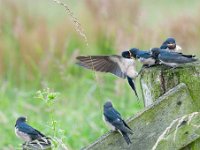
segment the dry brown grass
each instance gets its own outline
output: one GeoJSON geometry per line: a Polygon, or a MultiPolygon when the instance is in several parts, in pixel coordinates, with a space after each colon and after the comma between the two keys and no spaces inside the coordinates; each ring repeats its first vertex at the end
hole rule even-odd
{"type": "MultiPolygon", "coordinates": [[[[45,3],[42,8],[44,12],[49,7],[55,8],[55,16],[59,18],[63,16],[60,13],[66,14],[61,19],[51,18],[54,23],[49,22],[49,17],[39,13],[37,8],[30,11],[25,0],[0,0],[0,80],[3,84],[0,88],[0,92],[2,116],[7,119],[5,123],[14,122],[19,113],[25,113],[31,117],[37,118],[41,122],[36,122],[35,125],[44,125],[48,119],[48,115],[40,102],[34,100],[29,92],[46,87],[52,88],[62,93],[62,98],[56,105],[57,109],[55,114],[65,132],[66,137],[65,142],[69,144],[69,148],[79,149],[95,139],[106,131],[101,120],[101,106],[106,98],[113,99],[126,117],[136,112],[140,108],[134,100],[133,94],[129,88],[123,80],[118,80],[112,76],[102,74],[97,76],[99,82],[96,81],[93,73],[79,68],[74,65],[76,55],[101,54],[116,54],[131,47],[137,47],[143,49],[158,46],[169,36],[174,36],[179,44],[185,49],[194,49],[196,54],[200,45],[199,41],[200,33],[199,29],[200,23],[199,19],[200,14],[191,17],[184,14],[178,17],[171,18],[160,22],[155,22],[156,26],[151,26],[145,22],[146,18],[145,13],[152,13],[147,11],[142,8],[141,0],[126,0],[122,4],[120,0],[111,1],[105,0],[84,0],[81,5],[77,0],[77,5],[71,8],[74,12],[74,16],[77,16],[88,39],[89,46],[86,46],[84,40],[75,30],[74,25],[69,16],[65,13],[64,9],[52,1],[45,3]],[[63,10],[58,13],[56,8],[63,10]],[[81,8],[76,11],[75,7],[81,8]],[[74,123],[77,126],[70,126],[74,123]],[[83,118],[88,118],[87,122],[83,118]],[[69,114],[69,118],[66,114],[69,114]]],[[[13,148],[9,141],[14,141],[13,145],[17,145],[20,141],[17,141],[13,131],[13,124],[3,125],[0,124],[0,130],[3,134],[3,141],[0,141],[0,145],[10,149],[13,148]]],[[[34,7],[35,1],[28,0],[34,7]]],[[[47,15],[53,13],[47,11],[47,15]]],[[[70,4],[74,2],[69,1],[70,4]]]]}
{"type": "Polygon", "coordinates": [[[200,34],[200,22],[198,18],[199,18],[200,14],[196,15],[198,16],[191,16],[185,15],[181,16],[178,18],[174,19],[173,24],[169,24],[169,31],[172,35],[176,36],[179,42],[185,50],[186,51],[190,51],[195,52],[195,51],[199,53],[200,51],[200,50],[198,50],[200,46],[199,40],[200,34]]]}
{"type": "MultiPolygon", "coordinates": [[[[49,74],[52,67],[56,62],[58,65],[57,70],[59,70],[59,66],[63,66],[67,63],[66,59],[71,59],[70,56],[62,57],[67,54],[73,54],[65,51],[76,49],[81,47],[81,51],[87,51],[88,47],[83,47],[81,46],[84,42],[73,30],[73,26],[70,20],[66,19],[67,17],[61,22],[57,23],[52,27],[50,27],[45,17],[41,16],[34,16],[30,13],[27,13],[26,6],[25,4],[20,5],[17,1],[9,0],[1,2],[3,7],[0,14],[0,72],[5,74],[10,70],[13,72],[17,72],[21,69],[26,71],[25,80],[33,80],[37,77],[49,74]],[[2,12],[6,10],[8,12],[6,15],[2,12]],[[59,58],[62,58],[66,60],[59,61],[59,58]],[[74,45],[71,49],[70,45],[74,45]]],[[[162,41],[168,36],[173,36],[177,39],[177,43],[181,45],[185,50],[192,49],[194,54],[200,45],[198,41],[198,38],[200,34],[200,21],[197,19],[200,14],[192,17],[185,15],[160,23],[157,28],[148,26],[149,25],[143,23],[144,20],[143,11],[140,7],[140,1],[137,0],[133,1],[127,1],[123,3],[119,0],[114,1],[99,0],[101,1],[84,0],[86,9],[81,10],[86,12],[91,15],[86,15],[92,23],[88,26],[84,26],[88,35],[90,46],[97,50],[100,50],[100,53],[113,53],[114,48],[119,52],[123,50],[128,49],[131,47],[138,47],[143,49],[147,49],[151,47],[159,46],[162,41]]],[[[77,22],[77,18],[73,17],[73,21],[77,22]]],[[[81,27],[77,27],[75,24],[75,28],[81,28],[80,32],[83,32],[81,27]]],[[[68,14],[72,15],[70,10],[68,14]]],[[[86,39],[84,32],[83,34],[86,39]]]]}

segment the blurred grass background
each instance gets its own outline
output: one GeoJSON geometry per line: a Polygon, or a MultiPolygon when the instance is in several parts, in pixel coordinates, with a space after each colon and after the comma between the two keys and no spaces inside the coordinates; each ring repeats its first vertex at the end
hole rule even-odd
{"type": "MultiPolygon", "coordinates": [[[[51,123],[49,111],[43,101],[34,98],[37,91],[48,87],[53,91],[60,92],[59,96],[54,105],[56,109],[54,115],[57,122],[57,130],[64,130],[64,137],[58,134],[58,138],[62,138],[69,149],[79,149],[94,141],[100,136],[108,131],[102,120],[102,105],[108,99],[112,100],[115,106],[125,118],[127,118],[142,109],[142,103],[137,101],[132,91],[124,80],[115,77],[109,74],[94,73],[90,71],[82,69],[75,65],[75,57],[79,55],[117,54],[132,47],[137,47],[143,49],[148,49],[152,47],[158,47],[167,37],[171,36],[176,38],[177,42],[183,49],[185,53],[200,54],[199,48],[200,44],[199,40],[200,34],[200,0],[159,0],[131,0],[123,1],[117,0],[113,1],[103,0],[64,1],[79,20],[83,28],[88,39],[88,47],[83,39],[75,30],[72,21],[63,8],[51,0],[0,0],[0,140],[0,148],[4,150],[16,149],[22,141],[15,136],[14,129],[15,121],[17,117],[23,115],[28,117],[29,123],[47,135],[51,136],[53,132],[50,126],[51,123]]],[[[139,82],[137,81],[138,91],[141,97],[139,82]]]]}

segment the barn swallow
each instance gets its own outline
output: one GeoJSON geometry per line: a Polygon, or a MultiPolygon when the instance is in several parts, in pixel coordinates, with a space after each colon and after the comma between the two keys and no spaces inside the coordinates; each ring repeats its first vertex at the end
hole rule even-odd
{"type": "Polygon", "coordinates": [[[152,58],[153,56],[154,58],[159,60],[160,64],[163,64],[174,68],[178,67],[182,64],[189,63],[197,61],[197,60],[194,55],[186,55],[182,53],[173,52],[166,50],[165,50],[158,48],[155,48],[151,49],[152,54],[152,58]]]}
{"type": "Polygon", "coordinates": [[[138,95],[136,89],[135,84],[133,80],[138,76],[138,74],[135,67],[135,60],[127,58],[127,55],[124,53],[122,53],[122,56],[115,55],[105,56],[79,56],[75,59],[79,60],[77,64],[81,66],[94,71],[105,72],[111,73],[119,77],[124,79],[127,78],[127,80],[132,89],[137,97],[138,99],[138,95]]]}
{"type": "MultiPolygon", "coordinates": [[[[128,51],[126,51],[125,50],[124,55],[126,55],[126,58],[130,58],[132,57],[139,60],[145,67],[148,67],[153,66],[158,63],[153,57],[152,59],[151,51],[147,50],[149,51],[140,50],[136,48],[133,48],[128,51]]],[[[181,48],[180,46],[176,45],[176,42],[174,38],[167,38],[160,47],[160,49],[170,50],[168,51],[172,52],[170,51],[178,52],[181,48]]]]}
{"type": "Polygon", "coordinates": [[[131,145],[131,141],[128,135],[129,134],[133,134],[132,130],[127,124],[121,117],[120,113],[114,109],[112,103],[109,101],[104,104],[104,109],[103,118],[105,122],[112,130],[117,131],[121,134],[129,146],[130,143],[131,145]]]}
{"type": "Polygon", "coordinates": [[[17,136],[18,137],[24,141],[27,142],[31,142],[37,140],[41,140],[39,141],[43,140],[43,143],[45,140],[46,144],[46,145],[50,145],[52,143],[48,140],[49,138],[47,137],[39,131],[30,126],[26,123],[26,118],[24,117],[19,117],[16,122],[15,127],[15,132],[17,136]]]}
{"type": "Polygon", "coordinates": [[[156,63],[156,61],[152,56],[150,51],[146,51],[140,50],[136,48],[133,48],[128,51],[125,51],[122,53],[124,57],[129,58],[129,59],[132,58],[136,59],[142,63],[143,65],[139,72],[138,71],[138,75],[142,72],[144,68],[151,67],[155,65],[156,63]]]}
{"type": "Polygon", "coordinates": [[[182,48],[178,45],[176,43],[175,39],[171,37],[170,37],[166,39],[161,46],[160,49],[163,49],[171,51],[180,52],[182,48]]]}
{"type": "Polygon", "coordinates": [[[133,48],[129,50],[129,53],[130,57],[129,55],[130,59],[132,57],[139,60],[144,66],[148,66],[149,67],[155,64],[155,60],[156,59],[152,58],[151,53],[150,51],[146,51],[140,50],[136,48],[133,48]]]}

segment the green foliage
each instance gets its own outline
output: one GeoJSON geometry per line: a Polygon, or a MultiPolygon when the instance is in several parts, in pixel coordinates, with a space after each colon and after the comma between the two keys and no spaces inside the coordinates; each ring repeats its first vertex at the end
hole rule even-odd
{"type": "Polygon", "coordinates": [[[50,90],[48,87],[47,89],[43,89],[42,91],[38,90],[40,91],[37,91],[36,95],[37,94],[35,98],[36,98],[40,99],[44,101],[49,105],[50,105],[54,104],[56,99],[58,95],[58,93],[54,92],[50,92],[50,90]]]}
{"type": "MultiPolygon", "coordinates": [[[[120,54],[122,50],[135,46],[141,47],[146,49],[155,45],[159,45],[171,32],[180,43],[180,45],[186,49],[191,47],[198,50],[199,44],[199,39],[193,37],[199,37],[199,32],[193,32],[199,29],[200,22],[195,17],[188,21],[188,18],[180,17],[176,23],[168,16],[163,17],[167,24],[170,23],[163,31],[161,26],[154,28],[143,22],[142,14],[140,8],[145,12],[146,8],[142,9],[138,1],[128,1],[123,3],[119,0],[114,2],[108,1],[102,5],[97,1],[84,0],[84,3],[79,1],[69,2],[69,6],[81,23],[88,39],[89,47],[75,30],[70,18],[63,9],[51,1],[31,0],[23,0],[19,1],[9,0],[5,1],[0,1],[0,89],[0,149],[15,149],[23,142],[17,138],[14,133],[14,125],[17,117],[24,115],[28,117],[28,123],[40,130],[46,135],[55,138],[55,145],[65,145],[70,149],[79,149],[87,145],[108,131],[102,120],[102,105],[108,99],[112,100],[115,106],[125,118],[127,118],[139,111],[142,107],[141,101],[138,102],[132,91],[124,79],[119,79],[109,74],[94,73],[90,71],[83,69],[75,65],[75,57],[79,55],[116,54],[120,54]],[[180,28],[182,20],[185,28],[180,28]],[[180,41],[186,38],[189,42],[180,41]],[[46,89],[39,92],[38,89],[46,89]],[[137,17],[141,15],[141,20],[137,17]]],[[[191,2],[187,2],[187,9],[189,4],[193,7],[199,1],[195,0],[195,4],[191,2]]],[[[160,12],[164,8],[153,5],[157,9],[152,9],[160,12]]],[[[136,81],[138,92],[141,94],[138,81],[136,81]]],[[[154,16],[150,18],[154,18],[155,25],[161,25],[156,20],[154,16]]],[[[179,7],[178,2],[173,7],[179,7]]],[[[175,12],[179,15],[179,11],[175,12]]]]}
{"type": "Polygon", "coordinates": [[[49,129],[53,134],[53,135],[49,137],[51,137],[52,145],[53,143],[52,147],[55,149],[67,149],[67,148],[63,141],[66,137],[65,133],[64,135],[64,130],[61,129],[59,124],[54,115],[55,111],[55,104],[57,101],[59,93],[55,92],[51,92],[49,88],[47,88],[40,91],[40,90],[36,92],[36,96],[35,98],[39,99],[45,102],[45,103],[47,107],[50,111],[49,112],[51,120],[50,125],[51,128],[49,129]]]}

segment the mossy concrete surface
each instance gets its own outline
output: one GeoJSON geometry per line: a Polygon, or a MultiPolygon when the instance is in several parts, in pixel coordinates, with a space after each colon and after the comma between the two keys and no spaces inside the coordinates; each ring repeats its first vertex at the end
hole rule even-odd
{"type": "MultiPolygon", "coordinates": [[[[192,113],[187,115],[181,116],[183,117],[178,118],[172,122],[168,128],[166,128],[166,129],[161,136],[160,136],[152,149],[153,150],[169,150],[182,149],[180,148],[186,149],[185,145],[189,148],[195,147],[193,146],[191,147],[187,146],[189,144],[194,141],[198,140],[198,139],[200,136],[200,112],[194,112],[192,113]]],[[[200,149],[200,147],[197,149],[196,150],[200,149]]],[[[196,143],[198,143],[197,141],[196,143]]]]}
{"type": "Polygon", "coordinates": [[[180,150],[199,150],[200,146],[200,138],[196,140],[190,144],[180,150]]]}
{"type": "Polygon", "coordinates": [[[168,67],[164,66],[153,67],[151,68],[146,69],[142,72],[140,82],[141,82],[141,86],[143,93],[144,105],[146,106],[150,105],[158,98],[169,90],[174,87],[180,83],[185,83],[188,88],[190,94],[192,98],[198,106],[200,110],[200,62],[195,62],[197,63],[192,63],[181,66],[181,68],[172,69],[168,67]]]}
{"type": "Polygon", "coordinates": [[[52,150],[53,148],[51,143],[52,141],[50,143],[50,138],[43,137],[43,138],[35,140],[29,142],[25,142],[22,146],[22,149],[25,150],[52,150]]]}
{"type": "MultiPolygon", "coordinates": [[[[160,136],[173,121],[185,115],[198,111],[198,107],[192,99],[190,95],[190,92],[185,84],[181,83],[167,92],[159,98],[152,104],[147,107],[141,112],[134,117],[130,118],[127,122],[133,131],[133,135],[130,136],[132,143],[128,146],[120,134],[116,132],[110,132],[103,136],[94,143],[83,149],[88,150],[151,150],[160,136]]],[[[191,144],[190,136],[185,135],[184,141],[188,139],[191,144]]],[[[184,145],[180,142],[175,146],[181,147],[184,145]]],[[[181,138],[178,134],[182,132],[177,132],[177,137],[181,138]]]]}

